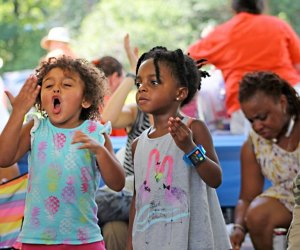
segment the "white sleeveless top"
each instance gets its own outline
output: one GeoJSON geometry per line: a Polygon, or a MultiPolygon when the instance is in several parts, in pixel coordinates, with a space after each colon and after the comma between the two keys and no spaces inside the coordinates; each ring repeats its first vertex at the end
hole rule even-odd
{"type": "Polygon", "coordinates": [[[136,198],[136,212],[133,227],[133,249],[139,250],[141,249],[180,250],[184,249],[195,250],[227,250],[231,248],[230,242],[226,230],[225,223],[215,189],[208,187],[200,177],[195,168],[190,167],[186,165],[182,158],[184,154],[177,146],[169,133],[161,137],[152,139],[148,138],[150,128],[142,133],[138,141],[135,153],[134,162],[136,198]]]}

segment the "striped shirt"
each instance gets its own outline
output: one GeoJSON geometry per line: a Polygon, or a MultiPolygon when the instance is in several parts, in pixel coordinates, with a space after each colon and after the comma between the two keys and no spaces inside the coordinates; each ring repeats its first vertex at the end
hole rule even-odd
{"type": "Polygon", "coordinates": [[[143,112],[139,109],[138,110],[137,117],[131,129],[128,134],[128,138],[127,139],[125,152],[124,167],[127,176],[133,175],[134,172],[133,167],[133,162],[131,149],[131,145],[134,139],[138,137],[143,131],[151,126],[149,118],[149,115],[143,112]]]}

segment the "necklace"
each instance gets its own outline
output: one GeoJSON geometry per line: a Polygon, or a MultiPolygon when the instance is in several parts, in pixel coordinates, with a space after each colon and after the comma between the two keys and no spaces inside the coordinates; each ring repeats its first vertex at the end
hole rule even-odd
{"type": "MultiPolygon", "coordinates": [[[[295,115],[292,115],[294,116],[290,116],[292,117],[290,118],[288,126],[284,136],[287,137],[289,137],[290,136],[292,131],[295,124],[295,115]]],[[[278,141],[278,139],[277,138],[273,138],[272,141],[273,143],[277,143],[278,141]]]]}
{"type": "Polygon", "coordinates": [[[285,134],[285,137],[289,137],[290,136],[292,131],[295,124],[295,115],[293,115],[290,120],[288,126],[287,130],[285,134]]]}

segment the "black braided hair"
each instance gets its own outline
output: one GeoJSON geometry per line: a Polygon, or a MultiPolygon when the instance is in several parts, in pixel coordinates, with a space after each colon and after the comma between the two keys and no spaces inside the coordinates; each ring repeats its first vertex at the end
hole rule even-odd
{"type": "Polygon", "coordinates": [[[266,71],[259,71],[255,72],[248,73],[244,75],[240,82],[239,93],[239,98],[240,104],[248,100],[252,97],[258,92],[262,92],[266,95],[274,98],[278,101],[281,95],[285,95],[287,99],[288,103],[288,107],[287,112],[291,115],[295,115],[296,119],[299,119],[300,111],[300,97],[296,90],[285,80],[280,77],[276,74],[272,72],[266,71]]]}
{"type": "Polygon", "coordinates": [[[205,59],[199,60],[196,62],[191,58],[183,53],[181,49],[177,49],[173,51],[161,46],[156,46],[149,51],[141,55],[137,63],[136,72],[137,75],[140,67],[141,63],[151,58],[154,62],[155,69],[157,81],[160,82],[160,76],[159,63],[163,63],[170,68],[173,76],[177,80],[180,85],[188,88],[188,95],[186,99],[181,103],[181,107],[182,106],[190,102],[193,98],[196,93],[201,87],[201,78],[209,76],[209,74],[205,71],[200,70],[206,60],[205,59]]]}

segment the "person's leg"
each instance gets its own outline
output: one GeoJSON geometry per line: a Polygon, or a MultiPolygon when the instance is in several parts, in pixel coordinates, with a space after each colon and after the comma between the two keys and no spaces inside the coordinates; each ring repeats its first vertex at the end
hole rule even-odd
{"type": "Polygon", "coordinates": [[[107,222],[102,228],[102,232],[107,250],[125,250],[126,248],[128,233],[128,223],[123,221],[114,221],[110,222],[107,222]]]}
{"type": "Polygon", "coordinates": [[[288,234],[288,250],[298,250],[300,245],[300,206],[298,205],[296,205],[293,211],[293,218],[288,234]]]}
{"type": "Polygon", "coordinates": [[[256,250],[272,250],[273,240],[273,229],[279,227],[288,228],[292,219],[292,213],[280,202],[277,199],[265,197],[258,197],[251,203],[247,211],[246,219],[246,223],[251,239],[256,250]]]}

